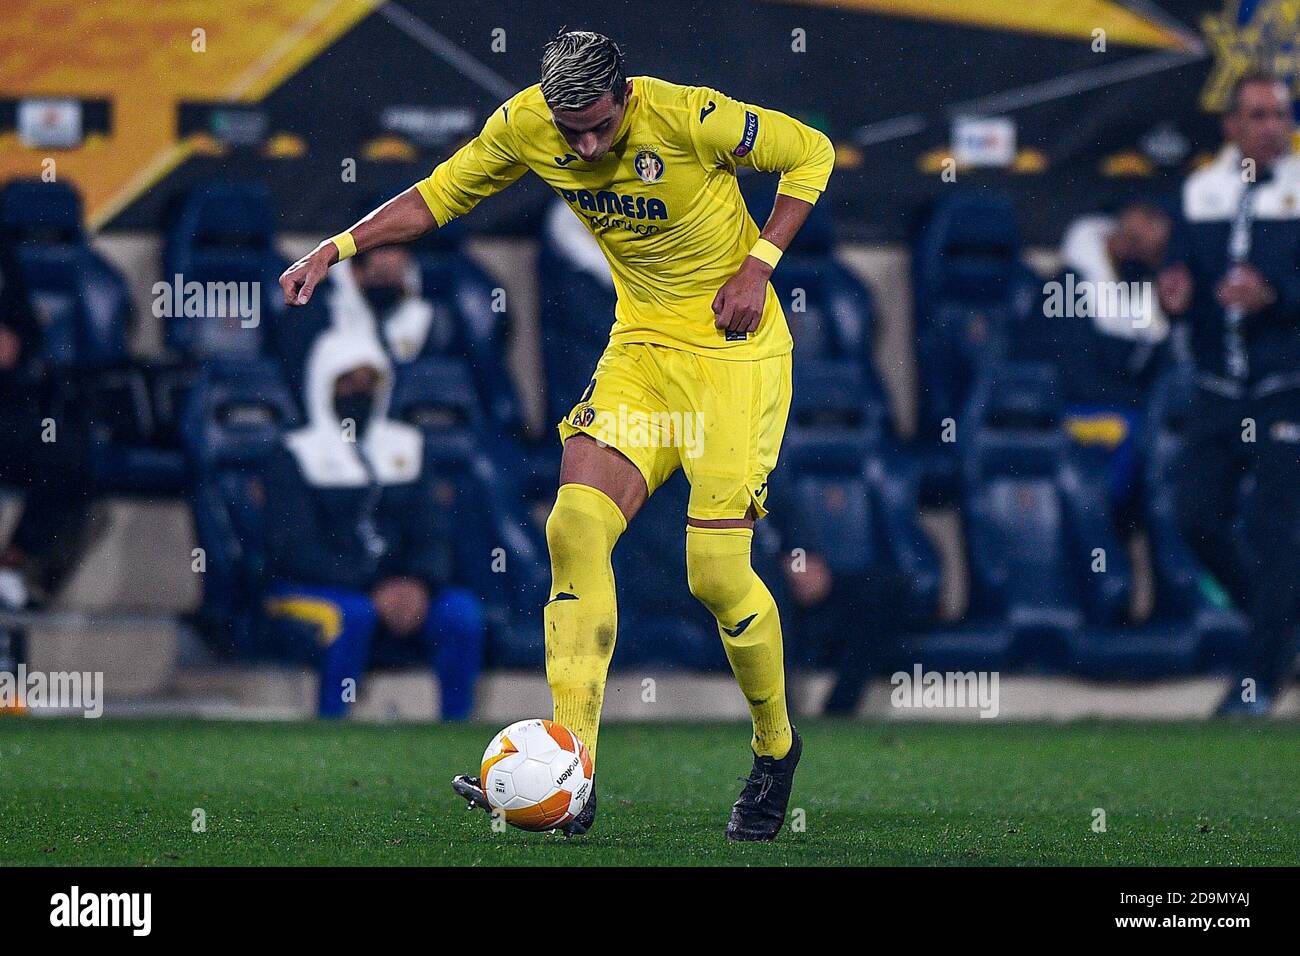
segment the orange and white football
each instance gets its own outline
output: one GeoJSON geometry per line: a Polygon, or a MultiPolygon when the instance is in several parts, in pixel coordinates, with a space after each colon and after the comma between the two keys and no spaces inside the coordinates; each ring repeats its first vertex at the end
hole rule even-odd
{"type": "Polygon", "coordinates": [[[562,827],[580,813],[592,790],[593,764],[585,745],[567,728],[551,720],[530,719],[513,723],[495,736],[483,755],[480,778],[488,800],[510,825],[526,830],[541,831],[562,827]]]}

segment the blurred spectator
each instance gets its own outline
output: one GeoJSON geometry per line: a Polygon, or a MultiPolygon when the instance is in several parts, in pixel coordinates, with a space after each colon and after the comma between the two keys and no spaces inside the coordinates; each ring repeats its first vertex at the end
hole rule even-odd
{"type": "Polygon", "coordinates": [[[1265,713],[1282,690],[1295,659],[1295,625],[1300,606],[1300,157],[1289,154],[1295,125],[1288,86],[1275,78],[1252,74],[1238,81],[1222,121],[1227,143],[1214,162],[1186,179],[1167,268],[1159,276],[1161,303],[1168,313],[1188,323],[1197,392],[1179,471],[1178,518],[1190,546],[1252,622],[1251,649],[1245,668],[1220,707],[1220,713],[1265,713]],[[1247,500],[1244,491],[1247,477],[1254,481],[1247,500]]]}
{"type": "Polygon", "coordinates": [[[1155,277],[1165,259],[1171,226],[1170,215],[1151,200],[1137,199],[1124,204],[1114,216],[1092,215],[1079,218],[1067,228],[1061,244],[1062,271],[1044,286],[1043,315],[1013,339],[1009,350],[1012,358],[1049,362],[1058,372],[1066,429],[1075,443],[1107,457],[1110,500],[1121,525],[1130,526],[1136,518],[1139,470],[1136,433],[1154,380],[1167,359],[1168,322],[1155,296],[1155,277]]]}
{"type": "MultiPolygon", "coordinates": [[[[835,680],[823,708],[828,715],[853,715],[870,678],[890,670],[900,658],[915,629],[933,620],[939,590],[939,567],[915,518],[916,497],[915,478],[890,459],[871,455],[860,473],[817,472],[806,457],[795,453],[787,463],[772,516],[772,552],[780,551],[785,588],[777,597],[790,626],[791,657],[807,667],[830,669],[835,680]]],[[[820,451],[814,457],[825,465],[825,455],[820,451]]]]}
{"type": "Polygon", "coordinates": [[[412,253],[404,246],[389,246],[362,253],[343,265],[350,265],[352,282],[340,281],[331,301],[331,308],[335,310],[336,322],[359,319],[373,321],[388,354],[398,363],[411,361],[425,354],[439,354],[446,351],[455,334],[447,315],[438,315],[430,302],[420,296],[419,272],[412,253]]]}
{"type": "Polygon", "coordinates": [[[852,716],[858,708],[868,680],[897,658],[901,649],[904,621],[898,598],[900,583],[874,574],[835,574],[822,554],[809,551],[801,558],[802,568],[796,568],[792,560],[782,560],[791,605],[789,618],[790,630],[798,642],[805,664],[829,667],[835,679],[823,708],[827,716],[852,716]]]}
{"type": "Polygon", "coordinates": [[[495,313],[485,280],[468,274],[465,256],[448,262],[444,255],[436,269],[427,270],[409,246],[388,246],[363,252],[331,269],[328,284],[300,313],[271,330],[267,351],[278,360],[292,389],[299,389],[306,357],[315,339],[329,328],[364,327],[376,335],[394,367],[433,357],[450,358],[465,363],[482,406],[501,434],[526,439],[516,388],[504,363],[507,315],[495,313]]]}
{"type": "Polygon", "coordinates": [[[270,462],[266,479],[267,572],[271,584],[266,605],[274,646],[286,656],[309,660],[321,668],[320,714],[342,716],[352,698],[347,681],[357,682],[368,664],[388,666],[424,661],[435,671],[441,685],[443,717],[465,720],[472,710],[474,686],[482,660],[485,625],[480,601],[457,585],[451,557],[454,531],[424,467],[422,434],[414,427],[387,418],[391,390],[389,358],[368,326],[336,327],[317,338],[308,357],[304,398],[309,424],[285,436],[284,446],[270,462]]]}
{"type": "Polygon", "coordinates": [[[377,335],[392,363],[401,364],[420,357],[428,345],[435,353],[442,350],[453,335],[445,315],[435,328],[435,309],[419,295],[419,274],[410,250],[402,246],[389,246],[363,253],[333,269],[321,306],[281,323],[270,347],[283,366],[288,381],[295,390],[301,386],[307,356],[320,335],[331,328],[351,328],[359,325],[377,335]]]}
{"type": "MultiPolygon", "coordinates": [[[[1124,204],[1115,216],[1083,216],[1068,227],[1062,241],[1061,256],[1065,270],[1074,273],[1078,279],[1093,282],[1116,282],[1139,283],[1152,281],[1165,260],[1171,227],[1170,215],[1159,205],[1147,199],[1135,199],[1124,204]]],[[[1158,343],[1164,341],[1168,333],[1168,321],[1154,298],[1101,296],[1094,299],[1090,317],[1097,332],[1125,342],[1140,343],[1158,343]]]]}
{"type": "Polygon", "coordinates": [[[4,250],[0,250],[0,449],[0,482],[17,487],[25,497],[21,517],[9,543],[0,552],[0,608],[20,609],[52,593],[74,564],[82,548],[90,509],[89,466],[89,439],[72,417],[58,414],[58,382],[43,360],[41,326],[21,283],[21,274],[4,250]]]}

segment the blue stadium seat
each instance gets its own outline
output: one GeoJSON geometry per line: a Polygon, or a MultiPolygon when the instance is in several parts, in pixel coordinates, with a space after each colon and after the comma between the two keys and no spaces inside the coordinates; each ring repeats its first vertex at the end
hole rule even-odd
{"type": "Polygon", "coordinates": [[[264,493],[261,477],[266,460],[278,449],[283,431],[296,423],[296,405],[280,377],[278,367],[266,360],[210,361],[191,394],[183,416],[185,444],[194,464],[192,506],[197,538],[205,559],[203,604],[198,617],[201,632],[216,649],[224,653],[249,652],[255,647],[254,628],[264,587],[263,515],[264,493]]]}
{"type": "MultiPolygon", "coordinates": [[[[870,290],[836,258],[834,225],[828,204],[819,203],[813,207],[808,218],[785,252],[770,281],[780,297],[795,343],[796,361],[804,357],[820,359],[852,359],[870,367],[875,305],[870,290]]],[[[761,225],[771,211],[775,194],[773,183],[765,180],[745,190],[745,198],[752,217],[761,225]]]]}
{"type": "Polygon", "coordinates": [[[160,361],[123,363],[101,369],[81,382],[77,412],[82,416],[95,442],[92,464],[96,489],[109,494],[128,496],[181,496],[186,494],[191,468],[183,446],[180,416],[199,372],[191,364],[160,361]]]}
{"type": "Polygon", "coordinates": [[[925,665],[942,669],[982,669],[1035,665],[1058,669],[1068,667],[1080,632],[1088,620],[1116,623],[1126,611],[1132,581],[1128,559],[1112,528],[1102,480],[1075,457],[1061,427],[1054,372],[1046,366],[1010,363],[992,368],[976,389],[959,432],[963,513],[969,575],[969,606],[963,623],[955,628],[942,628],[917,642],[925,665]],[[1092,570],[1100,555],[1104,551],[1105,572],[1092,570]]]}
{"type": "Polygon", "coordinates": [[[428,452],[435,460],[461,464],[470,462],[480,450],[482,419],[479,402],[468,363],[454,358],[424,358],[395,368],[390,416],[417,426],[425,435],[428,452]]]}
{"type": "Polygon", "coordinates": [[[795,363],[793,370],[792,398],[785,447],[814,447],[824,441],[837,446],[848,440],[858,441],[864,454],[869,449],[892,445],[892,435],[886,419],[887,411],[883,403],[862,399],[871,389],[872,373],[855,361],[843,359],[808,359],[795,363]]]}
{"type": "Polygon", "coordinates": [[[908,458],[895,447],[875,406],[864,407],[859,400],[864,371],[859,362],[806,360],[796,366],[794,396],[779,469],[773,474],[770,504],[775,525],[781,529],[784,551],[797,547],[821,554],[835,574],[865,575],[898,582],[894,615],[906,627],[931,618],[940,588],[940,570],[935,552],[918,524],[916,510],[916,474],[908,458]]]}
{"type": "Polygon", "coordinates": [[[437,493],[451,514],[457,529],[456,556],[462,578],[485,602],[489,626],[489,660],[496,666],[537,666],[543,662],[540,612],[549,582],[544,546],[530,530],[517,468],[502,468],[485,447],[483,415],[468,362],[457,358],[422,358],[396,368],[391,416],[419,427],[425,436],[425,467],[437,483],[437,493]]]}
{"type": "Polygon", "coordinates": [[[510,316],[509,304],[498,284],[463,248],[463,229],[457,221],[416,240],[411,247],[420,269],[422,295],[439,311],[448,315],[451,335],[446,342],[429,341],[422,357],[438,355],[467,359],[480,400],[489,420],[502,434],[517,437],[523,433],[523,416],[517,391],[505,363],[510,316]]]}
{"type": "Polygon", "coordinates": [[[95,442],[91,463],[96,490],[113,494],[175,495],[182,493],[188,472],[176,431],[177,410],[191,381],[190,370],[163,363],[132,362],[126,344],[132,309],[126,283],[117,270],[93,250],[84,231],[80,197],[70,185],[18,179],[0,191],[0,236],[9,244],[36,313],[43,325],[45,358],[53,369],[76,374],[62,377],[66,412],[82,421],[95,442]]]}
{"type": "Polygon", "coordinates": [[[540,237],[538,257],[539,311],[543,365],[545,370],[547,419],[548,428],[566,416],[583,392],[607,343],[614,318],[615,296],[612,288],[602,284],[589,274],[575,267],[555,249],[547,232],[543,231],[540,237]]]}
{"type": "MultiPolygon", "coordinates": [[[[809,361],[840,361],[858,364],[862,373],[858,386],[864,404],[884,421],[889,421],[889,407],[885,390],[873,360],[874,300],[870,289],[836,256],[834,223],[829,204],[818,202],[788,248],[770,280],[786,315],[794,342],[794,362],[797,369],[809,361]]],[[[768,179],[751,178],[744,193],[751,216],[761,225],[770,213],[775,195],[775,185],[768,179]]]]}
{"type": "Polygon", "coordinates": [[[1020,259],[1020,239],[1015,212],[1006,196],[961,191],[938,203],[919,235],[913,251],[913,280],[918,392],[918,424],[915,443],[923,466],[923,499],[931,504],[951,502],[959,489],[958,463],[954,445],[940,441],[945,419],[960,420],[973,388],[989,362],[997,360],[1005,350],[1004,336],[1007,326],[1021,320],[1036,306],[1041,283],[1020,259]]]}
{"type": "Polygon", "coordinates": [[[72,186],[61,182],[46,183],[36,180],[14,180],[0,190],[0,240],[9,245],[44,330],[46,360],[54,367],[89,369],[126,360],[131,305],[125,280],[112,266],[92,249],[83,228],[80,196],[72,186]]]}
{"type": "Polygon", "coordinates": [[[1248,634],[1247,622],[1187,547],[1179,530],[1174,507],[1174,466],[1183,449],[1183,434],[1195,389],[1189,367],[1179,364],[1168,368],[1157,384],[1148,409],[1146,425],[1144,522],[1149,539],[1155,600],[1150,618],[1139,625],[1120,628],[1093,627],[1084,634],[1076,651],[1077,669],[1091,676],[1114,678],[1153,678],[1195,671],[1229,669],[1243,658],[1248,634]]]}
{"type": "Polygon", "coordinates": [[[206,303],[202,315],[173,315],[166,320],[164,336],[167,345],[187,356],[200,359],[212,356],[253,356],[262,351],[266,324],[274,322],[286,311],[277,278],[288,264],[275,248],[273,205],[269,187],[256,181],[215,181],[196,188],[185,197],[165,236],[163,255],[163,282],[198,283],[205,289],[231,288],[227,283],[238,283],[248,305],[256,301],[258,312],[256,325],[220,303],[206,303]]]}
{"type": "Polygon", "coordinates": [[[773,479],[772,518],[782,528],[785,551],[798,546],[821,555],[835,574],[873,575],[899,582],[897,609],[909,623],[929,619],[936,607],[941,579],[937,556],[917,521],[915,477],[905,459],[880,448],[863,453],[862,440],[849,432],[838,444],[825,435],[815,443],[795,440],[773,479]]]}

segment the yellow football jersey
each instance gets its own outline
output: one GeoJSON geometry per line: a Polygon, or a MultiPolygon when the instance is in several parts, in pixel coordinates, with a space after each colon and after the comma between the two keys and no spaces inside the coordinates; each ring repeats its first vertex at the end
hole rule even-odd
{"type": "Polygon", "coordinates": [[[715,328],[712,304],[718,289],[736,273],[760,233],[747,211],[735,180],[738,165],[781,174],[778,192],[813,203],[825,189],[835,156],[828,137],[781,113],[739,102],[709,88],[680,86],[652,77],[634,77],[625,115],[611,150],[600,161],[589,165],[572,153],[554,124],[538,85],[521,91],[493,113],[481,132],[417,185],[440,227],[532,170],[553,188],[590,229],[610,263],[618,300],[610,342],[659,344],[719,357],[749,360],[787,353],[793,346],[780,303],[769,284],[763,319],[757,332],[737,338],[715,328]]]}

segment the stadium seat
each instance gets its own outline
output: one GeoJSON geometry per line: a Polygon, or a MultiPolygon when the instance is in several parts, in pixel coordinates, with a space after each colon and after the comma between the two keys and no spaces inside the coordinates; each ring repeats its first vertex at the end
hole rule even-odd
{"type": "Polygon", "coordinates": [[[463,226],[454,221],[412,243],[411,249],[419,265],[422,295],[440,312],[447,316],[447,336],[441,341],[432,336],[421,356],[428,357],[438,355],[467,359],[480,400],[489,421],[503,435],[517,437],[523,434],[523,415],[514,382],[505,364],[510,316],[509,304],[497,282],[463,248],[463,226]]]}
{"type": "Polygon", "coordinates": [[[953,501],[959,487],[958,464],[954,444],[941,441],[945,420],[959,421],[976,382],[989,362],[997,360],[1005,350],[1003,336],[1007,325],[1027,315],[1037,305],[1040,282],[1021,260],[1017,220],[1009,199],[997,194],[959,192],[938,203],[922,229],[913,250],[913,278],[918,394],[918,423],[915,442],[922,466],[922,494],[924,502],[938,504],[953,501]]]}
{"type": "MultiPolygon", "coordinates": [[[[873,343],[875,321],[873,296],[869,288],[836,256],[834,223],[828,203],[815,204],[806,221],[785,252],[770,281],[781,302],[794,340],[794,364],[800,369],[809,361],[842,361],[857,365],[862,370],[858,385],[864,406],[882,421],[889,422],[889,407],[884,387],[874,364],[873,343]]],[[[770,213],[775,195],[772,181],[751,179],[752,185],[744,191],[750,214],[760,225],[770,213]]]]}
{"type": "Polygon", "coordinates": [[[811,443],[796,442],[775,479],[772,507],[778,510],[776,520],[786,530],[785,545],[822,553],[833,572],[892,577],[901,583],[898,608],[909,621],[928,619],[936,605],[941,580],[937,558],[916,519],[915,477],[900,459],[878,449],[863,455],[859,442],[849,436],[839,447],[823,439],[815,452],[811,443]]]}
{"type": "Polygon", "coordinates": [[[434,460],[462,463],[471,461],[479,450],[482,415],[468,362],[452,358],[424,358],[395,368],[390,416],[420,427],[434,460]]]}
{"type": "Polygon", "coordinates": [[[186,494],[191,468],[182,442],[180,416],[199,372],[192,364],[161,360],[154,362],[129,362],[106,367],[81,381],[76,413],[82,417],[95,442],[92,464],[96,489],[106,493],[121,496],[180,496],[186,494]]]}
{"type": "Polygon", "coordinates": [[[277,277],[288,264],[275,248],[272,195],[265,184],[254,181],[215,181],[196,188],[185,197],[166,234],[163,253],[163,281],[171,285],[197,283],[205,290],[203,315],[174,314],[166,319],[164,337],[166,344],[186,356],[201,359],[212,356],[254,356],[262,350],[266,327],[285,311],[277,277]],[[251,316],[243,316],[207,292],[221,292],[226,300],[225,290],[235,290],[250,307],[255,303],[258,310],[255,326],[251,316]]]}
{"type": "MultiPolygon", "coordinates": [[[[780,297],[795,343],[796,360],[806,357],[820,359],[853,359],[865,365],[870,365],[875,306],[870,290],[836,258],[834,225],[828,204],[816,204],[785,252],[770,281],[780,297]]],[[[773,184],[765,179],[744,191],[751,217],[760,225],[770,213],[775,195],[773,184]]]]}
{"type": "Polygon", "coordinates": [[[916,475],[908,457],[891,442],[877,407],[859,402],[865,372],[859,363],[808,360],[796,366],[794,395],[780,466],[773,476],[769,504],[786,553],[796,546],[823,556],[833,573],[861,575],[897,582],[891,614],[907,628],[929,619],[937,606],[941,572],[934,551],[916,519],[916,475]]]}
{"type": "Polygon", "coordinates": [[[1112,528],[1102,481],[1074,456],[1062,428],[1054,372],[1046,366],[1008,363],[990,368],[975,389],[959,432],[963,513],[969,577],[969,605],[963,624],[929,634],[918,643],[925,665],[942,669],[982,669],[1033,665],[1058,669],[1068,667],[1080,632],[1089,620],[1117,623],[1126,610],[1132,581],[1128,559],[1112,528]]]}
{"type": "Polygon", "coordinates": [[[1242,659],[1248,634],[1247,621],[1187,547],[1179,530],[1174,507],[1175,464],[1183,449],[1182,436],[1195,389],[1188,366],[1176,365],[1168,369],[1157,384],[1148,409],[1145,427],[1145,490],[1143,516],[1150,547],[1155,602],[1150,617],[1140,625],[1121,628],[1089,628],[1076,651],[1077,669],[1091,676],[1132,679],[1162,677],[1194,671],[1229,669],[1242,659]]]}
{"type": "Polygon", "coordinates": [[[615,547],[613,562],[619,602],[619,631],[612,668],[649,667],[726,670],[727,661],[714,619],[691,594],[687,583],[685,525],[690,486],[680,471],[662,486],[643,507],[615,547]]]}
{"type": "Polygon", "coordinates": [[[462,581],[485,601],[489,625],[489,661],[496,666],[535,666],[543,663],[540,611],[550,579],[543,544],[530,531],[518,469],[501,467],[484,446],[484,419],[468,362],[456,358],[422,358],[396,368],[391,416],[415,425],[424,433],[425,468],[433,475],[440,499],[456,523],[455,556],[462,581]]]}
{"type": "Polygon", "coordinates": [[[126,359],[131,306],[125,279],[92,248],[83,229],[81,201],[76,189],[66,183],[16,179],[0,190],[0,240],[9,246],[44,328],[46,358],[55,368],[90,369],[126,359]]]}
{"type": "Polygon", "coordinates": [[[273,362],[254,360],[209,361],[191,394],[183,415],[185,443],[194,464],[192,506],[197,538],[205,558],[203,603],[198,616],[199,629],[212,646],[222,653],[255,653],[256,623],[264,586],[263,517],[264,495],[261,474],[267,459],[277,449],[284,430],[296,423],[297,409],[273,362]]]}
{"type": "Polygon", "coordinates": [[[77,418],[95,441],[92,463],[95,490],[115,494],[176,495],[183,491],[187,466],[176,431],[177,412],[192,377],[189,370],[166,362],[142,363],[129,358],[127,340],[132,310],[126,283],[116,269],[94,251],[84,231],[80,197],[70,185],[18,179],[0,191],[0,234],[10,247],[35,311],[43,323],[45,359],[58,372],[64,413],[77,418]]]}
{"type": "Polygon", "coordinates": [[[886,419],[887,412],[883,403],[862,398],[872,390],[872,373],[855,361],[844,359],[810,359],[796,363],[793,369],[792,400],[785,442],[802,447],[815,446],[823,440],[837,446],[848,440],[858,441],[864,454],[869,449],[892,445],[892,435],[886,419]]]}
{"type": "MultiPolygon", "coordinates": [[[[583,392],[607,343],[614,317],[615,297],[613,289],[576,266],[557,249],[551,231],[544,229],[540,235],[538,258],[539,313],[542,355],[545,371],[547,426],[552,426],[566,416],[583,392]]],[[[565,208],[560,215],[572,215],[565,208]]]]}

